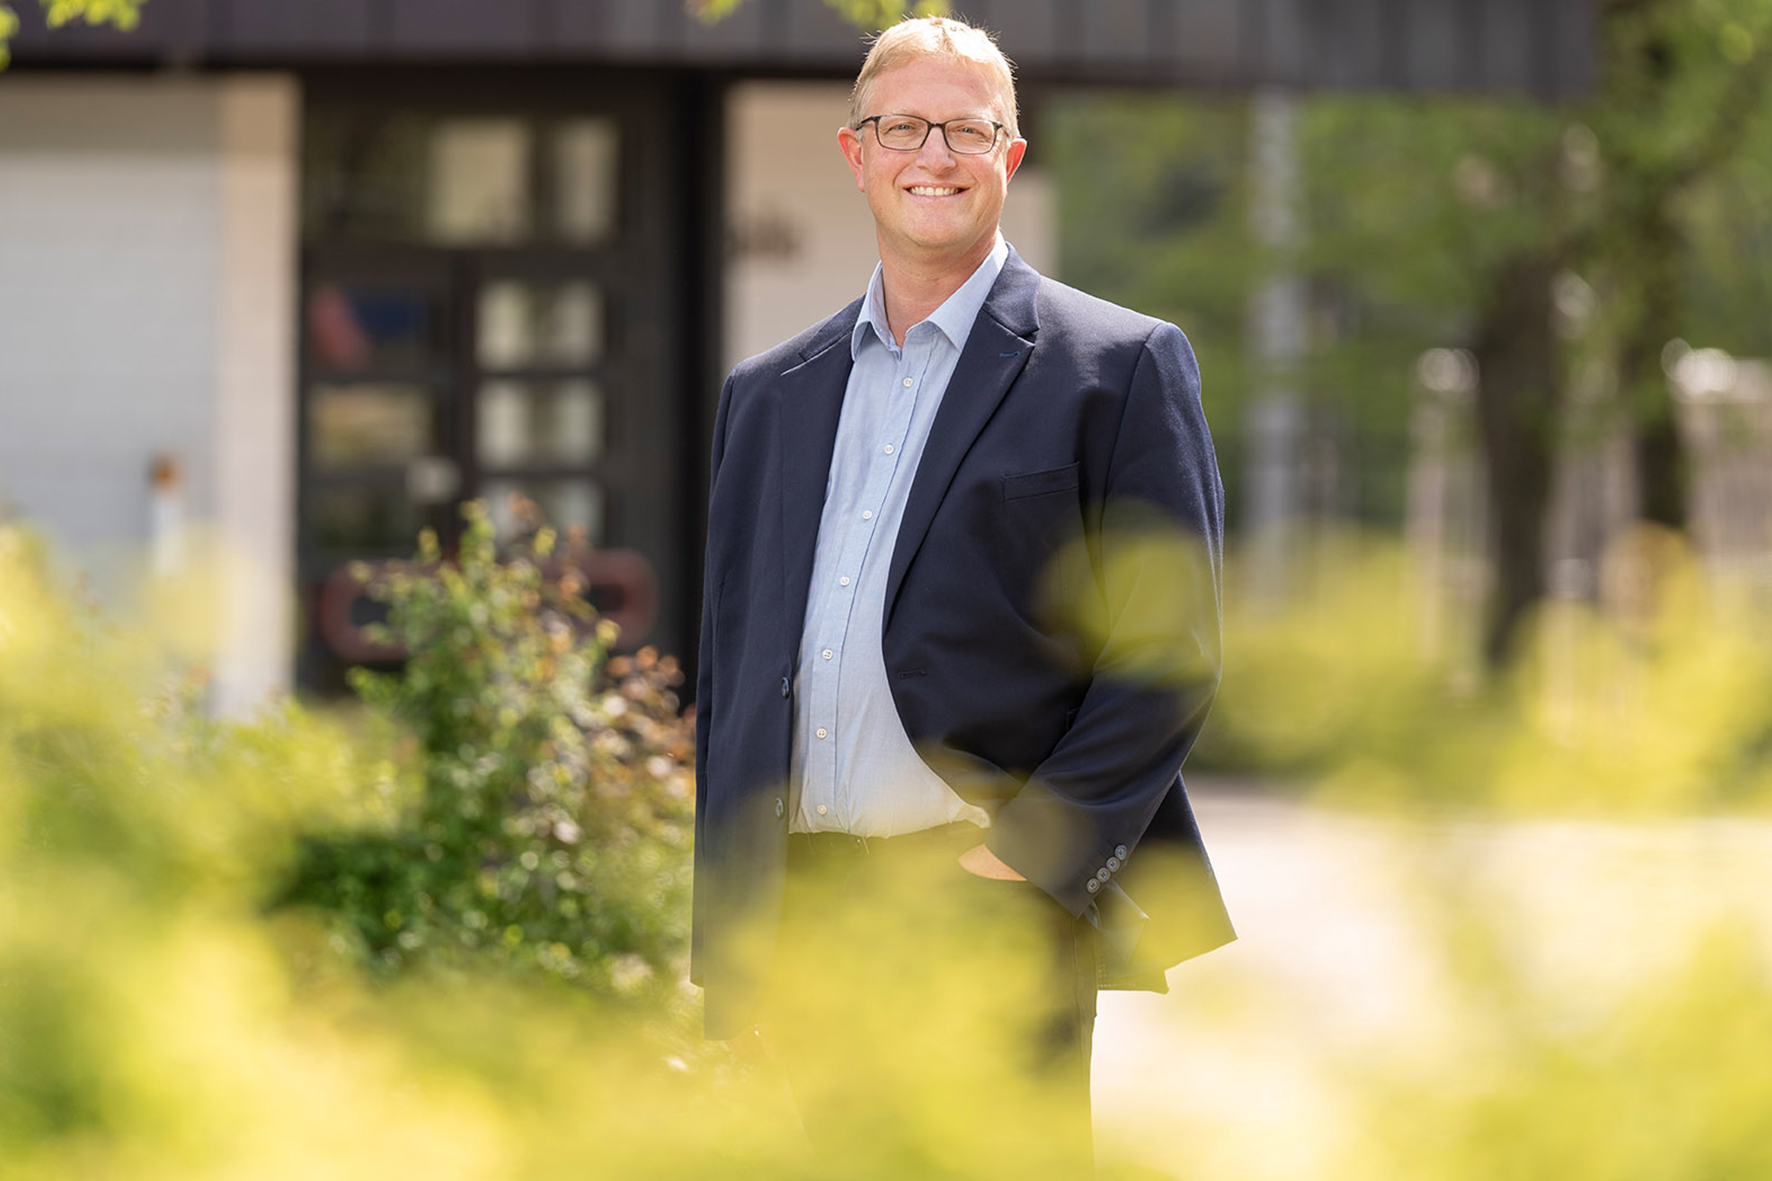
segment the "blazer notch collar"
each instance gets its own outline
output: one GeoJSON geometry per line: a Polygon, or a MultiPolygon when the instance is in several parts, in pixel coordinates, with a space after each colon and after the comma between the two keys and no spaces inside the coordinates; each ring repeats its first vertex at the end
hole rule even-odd
{"type": "Polygon", "coordinates": [[[982,309],[986,316],[1010,334],[1031,341],[1038,331],[1037,294],[1041,276],[1022,259],[1011,245],[1003,268],[982,309]]]}

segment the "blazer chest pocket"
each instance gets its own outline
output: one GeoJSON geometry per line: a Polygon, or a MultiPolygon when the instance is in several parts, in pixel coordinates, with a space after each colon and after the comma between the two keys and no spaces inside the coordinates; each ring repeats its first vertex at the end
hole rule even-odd
{"type": "Polygon", "coordinates": [[[1072,463],[1062,467],[1002,477],[1002,494],[1005,501],[1075,490],[1078,486],[1078,463],[1072,463]]]}

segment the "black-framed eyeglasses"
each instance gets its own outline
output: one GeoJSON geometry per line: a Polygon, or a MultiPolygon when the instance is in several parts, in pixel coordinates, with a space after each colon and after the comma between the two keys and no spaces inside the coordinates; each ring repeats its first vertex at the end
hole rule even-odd
{"type": "Polygon", "coordinates": [[[940,128],[948,149],[957,154],[981,155],[989,153],[994,147],[1000,133],[1007,128],[992,120],[972,118],[935,123],[917,116],[901,114],[886,114],[866,117],[854,127],[857,131],[870,122],[874,124],[876,138],[882,147],[892,151],[913,152],[921,150],[932,128],[940,128]]]}

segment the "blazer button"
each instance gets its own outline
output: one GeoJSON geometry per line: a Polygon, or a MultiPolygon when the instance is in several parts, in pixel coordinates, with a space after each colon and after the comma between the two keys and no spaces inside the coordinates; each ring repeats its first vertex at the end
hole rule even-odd
{"type": "Polygon", "coordinates": [[[1107,882],[1111,875],[1108,869],[1104,868],[1097,871],[1096,876],[1096,880],[1102,883],[1107,882]]]}
{"type": "Polygon", "coordinates": [[[1100,884],[1098,880],[1092,877],[1086,881],[1085,888],[1088,893],[1093,894],[1099,890],[1100,884]]]}
{"type": "Polygon", "coordinates": [[[1113,854],[1122,861],[1126,860],[1129,855],[1129,849],[1123,844],[1117,846],[1113,854]]]}
{"type": "Polygon", "coordinates": [[[1111,871],[1117,871],[1123,863],[1117,856],[1113,857],[1109,857],[1106,863],[1107,868],[1111,871]]]}
{"type": "Polygon", "coordinates": [[[781,680],[780,685],[781,697],[786,698],[790,696],[790,682],[788,677],[784,676],[781,680]]]}
{"type": "Polygon", "coordinates": [[[783,816],[785,811],[784,803],[781,797],[776,797],[774,801],[774,812],[776,817],[779,818],[783,816]]]}

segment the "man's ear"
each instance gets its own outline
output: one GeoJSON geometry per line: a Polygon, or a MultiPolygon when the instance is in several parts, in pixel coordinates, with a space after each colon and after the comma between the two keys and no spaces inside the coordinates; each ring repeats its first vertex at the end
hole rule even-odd
{"type": "Polygon", "coordinates": [[[1025,154],[1028,145],[1025,139],[1018,138],[1013,140],[1007,149],[1005,163],[1006,172],[1005,177],[1006,181],[1016,173],[1025,154]]]}
{"type": "Polygon", "coordinates": [[[846,161],[854,174],[858,191],[865,192],[861,139],[858,133],[847,126],[839,127],[838,136],[839,146],[846,161]]]}

